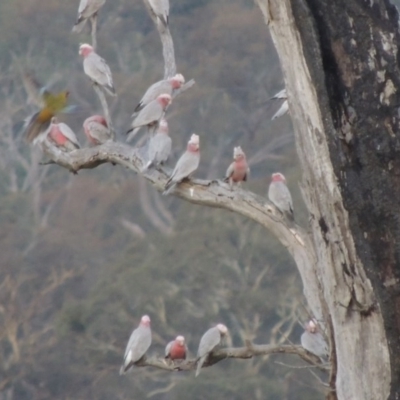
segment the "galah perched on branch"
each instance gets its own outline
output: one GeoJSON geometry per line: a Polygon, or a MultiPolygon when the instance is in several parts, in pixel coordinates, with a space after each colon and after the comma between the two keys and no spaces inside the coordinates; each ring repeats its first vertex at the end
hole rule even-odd
{"type": "Polygon", "coordinates": [[[100,9],[105,3],[106,0],[80,0],[80,4],[79,4],[77,20],[72,30],[72,31],[77,33],[81,32],[86,23],[87,20],[92,17],[95,16],[100,9]]]}
{"type": "Polygon", "coordinates": [[[218,324],[218,325],[212,328],[205,332],[200,341],[197,356],[198,357],[196,373],[196,378],[200,373],[203,365],[210,353],[212,353],[217,347],[221,345],[228,332],[228,330],[226,326],[222,324],[218,324]]]}
{"type": "Polygon", "coordinates": [[[150,324],[150,317],[147,315],[143,315],[141,319],[139,326],[133,331],[131,335],[125,351],[124,360],[122,365],[120,369],[120,375],[124,374],[134,366],[134,364],[143,358],[150,346],[152,340],[150,324]]]}
{"type": "Polygon", "coordinates": [[[325,340],[324,337],[320,331],[317,323],[315,319],[313,319],[305,323],[305,330],[301,336],[301,344],[303,348],[319,357],[324,360],[329,357],[329,349],[328,345],[325,340]]]}
{"type": "Polygon", "coordinates": [[[87,44],[82,44],[79,49],[79,54],[84,58],[83,65],[85,74],[95,83],[104,89],[108,93],[112,96],[116,96],[115,88],[114,88],[112,76],[110,69],[105,60],[96,53],[91,45],[87,44]]]}
{"type": "Polygon", "coordinates": [[[169,14],[169,0],[147,0],[151,10],[158,18],[163,24],[166,28],[168,26],[169,14]]]}
{"type": "Polygon", "coordinates": [[[150,139],[148,149],[148,161],[144,168],[143,168],[142,172],[146,171],[151,165],[157,166],[167,161],[171,151],[172,143],[170,136],[168,134],[168,124],[166,120],[162,119],[159,124],[159,126],[156,134],[150,139]]]}
{"type": "Polygon", "coordinates": [[[234,148],[233,156],[234,160],[227,169],[226,174],[225,180],[229,182],[231,190],[234,182],[239,184],[243,181],[247,181],[250,171],[247,163],[245,154],[240,146],[234,148]]]}
{"type": "Polygon", "coordinates": [[[165,195],[169,194],[175,187],[178,183],[182,182],[185,178],[189,178],[197,169],[199,165],[200,160],[199,141],[199,136],[195,134],[192,134],[187,146],[187,150],[182,155],[179,159],[171,175],[166,184],[165,189],[163,193],[165,195]]]}
{"type": "Polygon", "coordinates": [[[100,115],[95,115],[86,119],[83,124],[84,131],[86,135],[89,142],[94,145],[100,145],[110,140],[114,140],[114,136],[108,127],[107,123],[104,117],[100,115]]]}
{"type": "Polygon", "coordinates": [[[161,94],[154,100],[149,103],[139,112],[134,120],[133,120],[131,129],[128,130],[127,133],[133,132],[128,136],[127,141],[131,140],[136,134],[139,129],[144,126],[151,127],[157,126],[159,122],[163,117],[166,110],[172,101],[172,97],[168,94],[161,94]]]}
{"type": "Polygon", "coordinates": [[[293,208],[292,200],[290,192],[286,185],[286,180],[283,174],[279,173],[272,173],[272,180],[269,186],[268,195],[269,200],[291,221],[294,221],[293,208]]]}
{"type": "Polygon", "coordinates": [[[184,337],[179,335],[176,339],[168,343],[165,349],[165,357],[166,359],[177,360],[185,360],[187,355],[187,347],[185,343],[185,339],[184,337]]]}
{"type": "Polygon", "coordinates": [[[59,123],[56,117],[51,118],[51,122],[47,136],[47,138],[50,142],[63,151],[67,152],[75,150],[80,148],[80,145],[75,134],[69,126],[64,123],[59,123]]]}
{"type": "Polygon", "coordinates": [[[164,94],[168,94],[172,96],[174,90],[178,90],[185,82],[185,80],[182,74],[177,74],[171,78],[159,81],[153,84],[149,87],[136,107],[134,113],[138,112],[144,107],[152,101],[156,99],[159,95],[164,94]]]}
{"type": "Polygon", "coordinates": [[[273,120],[282,116],[286,114],[289,110],[287,95],[286,89],[282,89],[282,90],[275,94],[271,99],[275,100],[279,99],[280,100],[282,99],[283,101],[280,107],[277,111],[272,117],[271,120],[273,120]]]}
{"type": "Polygon", "coordinates": [[[55,94],[54,94],[43,88],[41,91],[40,95],[42,106],[41,110],[37,112],[27,119],[25,126],[25,136],[27,141],[30,142],[36,143],[39,137],[43,137],[49,126],[52,118],[58,114],[64,112],[68,112],[69,109],[72,109],[72,106],[67,106],[67,102],[69,94],[68,90],[55,94]]]}

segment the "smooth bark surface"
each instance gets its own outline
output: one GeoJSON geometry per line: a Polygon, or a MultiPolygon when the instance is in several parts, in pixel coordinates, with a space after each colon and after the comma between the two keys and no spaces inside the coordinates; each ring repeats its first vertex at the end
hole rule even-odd
{"type": "Polygon", "coordinates": [[[376,399],[399,398],[399,350],[400,326],[398,269],[399,263],[399,205],[400,191],[398,94],[399,83],[398,54],[398,19],[396,9],[387,2],[308,0],[258,0],[278,51],[287,87],[291,115],[294,123],[297,148],[304,173],[303,187],[311,216],[312,236],[317,256],[317,271],[331,320],[331,333],[335,346],[337,371],[336,382],[337,398],[342,399],[376,399]]]}

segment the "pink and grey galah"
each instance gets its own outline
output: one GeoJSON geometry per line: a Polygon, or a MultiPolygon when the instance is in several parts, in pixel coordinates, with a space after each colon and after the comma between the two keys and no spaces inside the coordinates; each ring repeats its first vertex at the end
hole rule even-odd
{"type": "Polygon", "coordinates": [[[65,152],[69,152],[80,148],[80,145],[75,134],[69,126],[64,123],[59,123],[56,117],[52,117],[48,132],[47,138],[51,143],[61,150],[65,152]]]}
{"type": "Polygon", "coordinates": [[[166,195],[173,191],[176,185],[181,182],[185,179],[190,177],[197,169],[199,165],[200,159],[199,136],[195,134],[192,134],[187,146],[186,150],[179,159],[171,175],[166,184],[164,193],[162,194],[166,195]]]}
{"type": "Polygon", "coordinates": [[[162,23],[165,27],[168,25],[169,13],[169,0],[147,0],[151,10],[157,17],[162,23]]]}
{"type": "Polygon", "coordinates": [[[100,9],[105,3],[106,0],[80,0],[80,4],[79,4],[77,20],[73,28],[73,32],[77,32],[77,33],[81,32],[86,23],[88,19],[96,15],[100,9]]]}
{"type": "Polygon", "coordinates": [[[324,337],[320,331],[319,327],[315,319],[312,319],[305,324],[305,330],[301,336],[301,343],[302,347],[311,353],[319,357],[325,361],[329,355],[329,347],[324,337]]]}
{"type": "Polygon", "coordinates": [[[271,120],[277,119],[278,118],[286,114],[289,110],[287,95],[286,89],[282,89],[282,90],[275,94],[271,99],[278,100],[276,99],[283,100],[283,101],[280,107],[272,117],[271,120]]]}
{"type": "Polygon", "coordinates": [[[198,357],[197,362],[196,377],[200,374],[202,366],[207,359],[210,353],[212,353],[217,347],[221,346],[228,332],[228,330],[226,326],[222,324],[219,324],[205,332],[200,341],[197,356],[198,357]]]}
{"type": "Polygon", "coordinates": [[[165,349],[165,357],[166,359],[177,360],[185,360],[187,355],[187,347],[185,343],[185,338],[180,335],[176,337],[176,339],[168,343],[165,349]]]}
{"type": "Polygon", "coordinates": [[[232,189],[234,183],[240,184],[243,181],[247,181],[248,177],[249,177],[250,169],[247,163],[245,154],[240,146],[234,148],[233,156],[234,160],[227,169],[226,174],[225,180],[229,182],[231,189],[232,189]]]}
{"type": "Polygon", "coordinates": [[[172,141],[168,133],[168,124],[166,120],[162,119],[159,124],[159,126],[156,134],[152,137],[150,139],[148,147],[148,161],[142,171],[143,172],[152,166],[157,166],[167,161],[170,154],[172,145],[172,141]]]}
{"type": "Polygon", "coordinates": [[[141,360],[148,350],[151,344],[152,338],[150,324],[150,317],[147,315],[143,315],[141,319],[139,326],[133,331],[131,335],[125,351],[124,360],[122,365],[120,369],[120,375],[125,374],[129,370],[140,360],[141,360]]]}
{"type": "Polygon", "coordinates": [[[138,112],[148,104],[162,94],[169,94],[171,97],[175,90],[177,90],[186,82],[182,74],[177,74],[171,78],[159,81],[153,84],[149,87],[136,107],[134,111],[136,113],[138,112]]]}
{"type": "Polygon", "coordinates": [[[114,88],[112,76],[111,71],[105,60],[96,53],[91,45],[87,44],[82,44],[79,49],[79,53],[83,58],[83,66],[85,74],[96,84],[103,88],[106,92],[112,96],[116,96],[115,88],[114,88]]]}
{"type": "Polygon", "coordinates": [[[86,119],[83,124],[84,131],[87,138],[90,143],[94,145],[99,145],[103,144],[107,141],[114,140],[114,136],[108,127],[107,123],[104,117],[100,115],[95,115],[86,119]]]}
{"type": "Polygon", "coordinates": [[[268,195],[269,200],[291,221],[294,221],[293,208],[292,198],[289,190],[286,184],[286,180],[283,174],[279,173],[273,173],[271,182],[269,186],[268,195]]]}
{"type": "Polygon", "coordinates": [[[166,110],[171,103],[172,99],[171,95],[165,93],[160,95],[154,100],[149,103],[138,113],[136,117],[133,121],[131,127],[127,132],[129,135],[127,139],[128,141],[135,136],[138,130],[142,127],[146,126],[150,128],[158,125],[160,120],[162,119],[164,115],[166,110]]]}

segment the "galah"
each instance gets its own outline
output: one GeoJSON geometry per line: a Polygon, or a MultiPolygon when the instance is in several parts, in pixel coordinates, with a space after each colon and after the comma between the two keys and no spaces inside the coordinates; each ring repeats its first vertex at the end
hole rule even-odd
{"type": "Polygon", "coordinates": [[[196,378],[200,373],[203,365],[210,353],[212,353],[217,347],[221,345],[228,332],[228,330],[226,326],[222,324],[219,324],[205,332],[200,341],[197,356],[198,357],[197,361],[196,378]]]}
{"type": "Polygon", "coordinates": [[[316,321],[312,319],[305,324],[305,330],[301,336],[301,343],[302,347],[311,353],[314,354],[324,360],[329,357],[329,348],[327,343],[324,337],[320,331],[316,321]]]}
{"type": "Polygon", "coordinates": [[[86,135],[89,142],[94,145],[101,145],[107,141],[115,139],[114,138],[112,133],[108,127],[107,123],[104,117],[100,115],[95,115],[86,119],[83,124],[84,131],[86,135]]]}
{"type": "Polygon", "coordinates": [[[185,339],[184,337],[179,335],[176,339],[168,343],[165,349],[165,357],[166,359],[177,360],[185,360],[187,355],[187,347],[185,343],[185,339]]]}
{"type": "Polygon", "coordinates": [[[175,187],[178,183],[182,182],[185,178],[189,178],[197,169],[199,165],[200,159],[199,140],[199,136],[193,133],[188,143],[186,151],[182,155],[177,162],[175,167],[171,175],[166,184],[165,189],[163,193],[165,195],[169,194],[175,187]]]}
{"type": "Polygon", "coordinates": [[[294,221],[293,208],[292,200],[290,192],[286,185],[286,180],[283,174],[279,173],[272,173],[272,180],[269,186],[268,195],[269,200],[291,221],[294,221]]]}
{"type": "Polygon", "coordinates": [[[124,374],[134,366],[136,362],[142,359],[148,350],[151,344],[152,338],[151,334],[150,321],[150,317],[147,315],[143,315],[141,319],[139,326],[134,330],[131,335],[125,351],[124,360],[122,365],[120,369],[120,375],[124,374]]]}
{"type": "Polygon", "coordinates": [[[229,182],[231,190],[234,182],[239,184],[243,181],[247,181],[250,171],[247,163],[245,154],[240,146],[234,148],[233,156],[234,160],[227,169],[226,174],[225,180],[229,182]]]}
{"type": "Polygon", "coordinates": [[[144,107],[152,101],[156,99],[159,95],[164,94],[168,94],[172,96],[174,90],[178,90],[185,82],[185,80],[182,74],[177,74],[171,78],[159,81],[153,84],[149,87],[136,107],[134,111],[136,113],[140,111],[144,107]]]}
{"type": "Polygon", "coordinates": [[[282,89],[282,90],[275,94],[271,99],[282,99],[284,100],[281,105],[279,109],[277,111],[272,117],[271,120],[273,120],[282,116],[286,114],[289,110],[288,102],[287,98],[287,94],[286,89],[282,89]]]}
{"type": "Polygon", "coordinates": [[[82,44],[79,49],[79,54],[84,58],[83,65],[84,71],[87,76],[95,83],[104,89],[108,93],[112,96],[116,96],[115,88],[114,88],[112,76],[110,69],[105,60],[96,53],[91,45],[87,44],[82,44]]]}
{"type": "Polygon", "coordinates": [[[79,4],[77,20],[72,30],[72,31],[77,33],[81,32],[86,23],[88,19],[96,15],[100,9],[105,3],[106,0],[80,0],[80,4],[79,4]]]}
{"type": "Polygon", "coordinates": [[[169,12],[169,0],[148,0],[151,10],[161,21],[165,27],[168,26],[169,12]]]}
{"type": "Polygon", "coordinates": [[[166,120],[162,119],[159,124],[159,126],[156,134],[150,139],[148,149],[148,161],[144,168],[143,168],[142,172],[146,171],[151,165],[157,166],[167,161],[171,151],[172,143],[170,136],[168,134],[168,124],[166,120]]]}
{"type": "Polygon", "coordinates": [[[51,122],[47,136],[48,140],[58,148],[66,152],[72,151],[80,148],[80,145],[77,139],[75,134],[69,126],[64,123],[58,123],[57,118],[53,117],[51,120],[51,122]]]}
{"type": "Polygon", "coordinates": [[[67,102],[69,94],[68,90],[55,94],[54,94],[43,88],[40,94],[42,106],[41,110],[40,110],[27,119],[25,126],[25,137],[28,142],[35,142],[39,135],[42,136],[49,126],[52,118],[60,113],[65,112],[72,107],[67,107],[67,102]]]}
{"type": "Polygon", "coordinates": [[[146,126],[150,128],[158,124],[163,117],[166,110],[172,101],[172,97],[168,94],[165,93],[160,95],[154,100],[149,103],[139,112],[134,120],[133,120],[131,129],[128,130],[127,133],[133,132],[127,138],[128,142],[137,132],[141,127],[146,126]]]}

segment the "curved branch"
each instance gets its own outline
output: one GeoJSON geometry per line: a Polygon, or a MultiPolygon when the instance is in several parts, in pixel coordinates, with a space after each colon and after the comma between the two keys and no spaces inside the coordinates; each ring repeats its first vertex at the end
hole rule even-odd
{"type": "MultiPolygon", "coordinates": [[[[327,364],[322,364],[321,360],[316,356],[306,351],[302,346],[296,345],[260,345],[250,344],[245,347],[231,348],[225,348],[219,349],[210,354],[203,367],[208,367],[229,358],[238,359],[248,359],[258,356],[262,356],[274,354],[295,354],[308,363],[322,370],[326,371],[330,369],[327,364]]],[[[197,359],[189,359],[174,363],[163,358],[144,358],[139,361],[135,365],[139,367],[151,367],[171,372],[180,371],[188,371],[195,370],[197,366],[197,359]]]]}
{"type": "MultiPolygon", "coordinates": [[[[229,185],[220,180],[204,180],[194,179],[179,184],[173,194],[192,203],[215,208],[220,208],[235,212],[247,217],[259,223],[272,232],[288,250],[295,260],[303,281],[308,283],[303,285],[305,295],[309,302],[312,312],[317,319],[323,319],[322,307],[320,298],[321,292],[315,270],[316,258],[313,245],[305,231],[297,225],[292,226],[290,222],[286,220],[278,209],[266,199],[254,193],[238,188],[231,191],[229,185]]],[[[141,149],[117,142],[108,142],[100,146],[76,150],[69,153],[65,153],[54,147],[46,140],[42,146],[46,154],[57,164],[75,173],[82,169],[94,168],[101,164],[109,162],[121,165],[139,173],[146,162],[141,153],[141,149]]],[[[159,191],[163,191],[170,171],[151,169],[142,176],[159,191]]]]}

